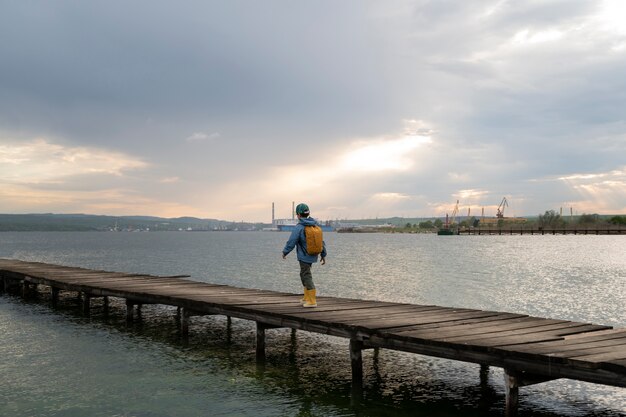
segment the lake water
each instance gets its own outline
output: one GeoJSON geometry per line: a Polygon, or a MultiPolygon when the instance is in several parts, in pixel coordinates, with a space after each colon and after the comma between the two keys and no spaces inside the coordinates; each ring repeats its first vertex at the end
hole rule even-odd
{"type": "MultiPolygon", "coordinates": [[[[264,366],[256,365],[254,351],[255,335],[253,322],[233,319],[230,334],[223,316],[193,317],[188,343],[180,340],[172,308],[161,306],[144,306],[142,320],[127,326],[122,302],[113,303],[111,315],[104,317],[96,301],[90,318],[82,317],[73,298],[65,297],[55,311],[45,299],[26,301],[12,295],[0,295],[0,416],[352,416],[501,416],[504,404],[503,374],[500,368],[490,368],[488,387],[480,386],[478,365],[386,350],[364,352],[365,396],[358,404],[350,401],[350,364],[347,340],[316,334],[279,329],[267,331],[267,360],[264,366]]],[[[386,234],[326,234],[328,264],[314,266],[313,274],[320,295],[496,310],[626,327],[626,236],[449,236],[386,234]]],[[[267,232],[47,233],[0,233],[0,257],[118,271],[170,275],[189,274],[195,280],[253,288],[297,292],[302,291],[294,254],[283,260],[280,253],[288,234],[267,232]]],[[[520,389],[521,416],[626,416],[626,390],[564,379],[520,389]]]]}

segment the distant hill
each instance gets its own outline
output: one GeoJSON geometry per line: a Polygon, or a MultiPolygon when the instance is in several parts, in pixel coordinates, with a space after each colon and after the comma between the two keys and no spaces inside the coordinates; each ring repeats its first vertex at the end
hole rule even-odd
{"type": "Polygon", "coordinates": [[[222,230],[254,230],[262,228],[262,224],[244,223],[237,223],[214,219],[203,219],[191,217],[171,218],[164,218],[149,216],[117,216],[74,214],[63,214],[44,213],[40,214],[0,214],[0,231],[149,231],[173,231],[184,230],[199,231],[222,230]]]}

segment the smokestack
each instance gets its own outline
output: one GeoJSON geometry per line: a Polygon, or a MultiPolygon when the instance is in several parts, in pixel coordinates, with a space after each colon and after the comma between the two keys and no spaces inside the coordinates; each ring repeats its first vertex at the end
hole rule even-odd
{"type": "Polygon", "coordinates": [[[276,224],[275,223],[275,205],[273,201],[272,203],[272,225],[276,224]]]}
{"type": "Polygon", "coordinates": [[[295,219],[295,203],[296,202],[292,201],[292,220],[295,219]]]}

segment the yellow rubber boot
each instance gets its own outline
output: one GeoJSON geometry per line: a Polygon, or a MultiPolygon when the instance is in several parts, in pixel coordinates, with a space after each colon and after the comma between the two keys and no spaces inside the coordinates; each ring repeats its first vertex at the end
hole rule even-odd
{"type": "Polygon", "coordinates": [[[303,304],[303,307],[317,307],[316,298],[316,289],[311,289],[313,290],[307,290],[308,297],[307,301],[303,304]]]}
{"type": "Polygon", "coordinates": [[[308,291],[305,286],[304,288],[303,286],[303,296],[300,301],[303,305],[307,302],[308,298],[308,291]]]}

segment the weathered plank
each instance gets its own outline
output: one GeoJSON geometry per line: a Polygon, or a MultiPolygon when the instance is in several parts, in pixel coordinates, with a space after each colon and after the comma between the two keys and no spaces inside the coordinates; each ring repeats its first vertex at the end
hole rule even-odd
{"type": "Polygon", "coordinates": [[[395,328],[386,328],[377,330],[377,333],[385,334],[386,333],[395,333],[400,334],[404,332],[412,332],[417,330],[438,329],[446,330],[447,329],[468,324],[482,323],[486,325],[496,324],[501,321],[506,321],[519,318],[528,317],[527,315],[510,313],[493,312],[485,311],[484,314],[477,318],[461,318],[454,320],[436,323],[418,324],[411,326],[406,326],[395,328]]]}
{"type": "Polygon", "coordinates": [[[437,340],[456,341],[463,341],[467,343],[471,343],[475,342],[480,343],[489,340],[516,335],[534,334],[541,333],[549,333],[554,335],[563,336],[567,334],[572,334],[595,330],[605,329],[607,327],[571,322],[563,322],[556,320],[547,320],[534,326],[530,326],[508,330],[478,334],[468,334],[449,337],[445,335],[432,335],[427,337],[437,340]]]}

